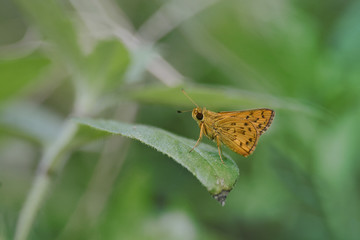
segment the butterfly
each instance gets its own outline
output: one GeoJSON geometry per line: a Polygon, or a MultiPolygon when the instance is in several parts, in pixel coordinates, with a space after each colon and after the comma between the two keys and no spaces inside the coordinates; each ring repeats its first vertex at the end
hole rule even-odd
{"type": "MultiPolygon", "coordinates": [[[[200,135],[194,147],[189,152],[193,151],[198,145],[203,136],[204,135],[216,142],[221,162],[224,163],[222,156],[221,144],[225,144],[227,146],[233,151],[241,155],[246,157],[252,153],[255,149],[259,138],[270,126],[273,120],[275,113],[273,109],[263,108],[239,111],[214,112],[206,109],[205,107],[201,108],[188,96],[186,92],[182,89],[182,91],[185,95],[196,106],[192,111],[192,117],[197,123],[200,129],[200,135]]],[[[180,113],[186,111],[177,111],[180,113]]]]}

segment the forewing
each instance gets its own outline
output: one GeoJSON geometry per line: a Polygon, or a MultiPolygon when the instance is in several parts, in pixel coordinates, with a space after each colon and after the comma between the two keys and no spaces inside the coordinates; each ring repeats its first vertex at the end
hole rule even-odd
{"type": "Polygon", "coordinates": [[[221,118],[224,116],[235,118],[247,119],[249,121],[254,125],[258,132],[259,136],[263,134],[269,127],[271,124],[275,114],[274,110],[263,108],[261,109],[256,109],[240,111],[223,112],[219,112],[219,117],[221,118]]]}
{"type": "Polygon", "coordinates": [[[258,137],[258,133],[255,126],[250,121],[243,118],[233,117],[225,118],[220,120],[216,122],[217,127],[217,131],[219,135],[222,142],[235,152],[244,156],[250,155],[255,149],[257,143],[258,137]]]}

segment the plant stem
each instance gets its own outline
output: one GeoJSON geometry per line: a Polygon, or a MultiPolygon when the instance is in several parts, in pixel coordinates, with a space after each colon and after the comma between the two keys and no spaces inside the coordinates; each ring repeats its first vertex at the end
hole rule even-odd
{"type": "MultiPolygon", "coordinates": [[[[91,230],[99,220],[101,214],[107,203],[113,189],[116,180],[127,155],[127,150],[130,145],[128,139],[116,136],[107,139],[104,145],[102,153],[96,166],[93,174],[89,182],[87,189],[79,200],[76,208],[65,225],[64,229],[57,239],[69,239],[77,233],[81,234],[86,233],[86,235],[79,235],[85,240],[91,230]]],[[[112,118],[127,122],[134,122],[138,110],[138,106],[134,104],[122,104],[115,112],[114,116],[112,118]],[[122,113],[124,112],[128,113],[125,115],[122,113]]]]}
{"type": "Polygon", "coordinates": [[[58,138],[47,147],[46,147],[40,162],[34,181],[24,205],[22,209],[18,220],[14,240],[26,240],[37,213],[45,198],[50,188],[53,178],[54,173],[61,167],[67,158],[64,154],[67,147],[75,134],[77,130],[77,124],[69,119],[64,122],[62,129],[58,138]]]}

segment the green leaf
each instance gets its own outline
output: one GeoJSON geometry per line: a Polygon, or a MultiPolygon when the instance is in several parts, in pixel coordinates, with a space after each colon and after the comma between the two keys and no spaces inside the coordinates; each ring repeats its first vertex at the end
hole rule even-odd
{"type": "Polygon", "coordinates": [[[18,93],[38,79],[38,77],[50,63],[49,59],[46,58],[38,54],[34,54],[24,58],[6,61],[0,61],[0,80],[1,84],[0,91],[0,101],[6,100],[12,97],[18,93]]]}
{"type": "Polygon", "coordinates": [[[202,143],[190,153],[189,152],[195,144],[195,141],[171,133],[161,129],[150,126],[124,123],[109,120],[89,119],[80,118],[74,120],[79,123],[109,134],[117,134],[137,140],[167,155],[190,171],[222,205],[224,205],[226,197],[233,187],[239,174],[239,169],[233,160],[228,156],[223,156],[224,164],[222,164],[219,157],[217,148],[202,143]]]}

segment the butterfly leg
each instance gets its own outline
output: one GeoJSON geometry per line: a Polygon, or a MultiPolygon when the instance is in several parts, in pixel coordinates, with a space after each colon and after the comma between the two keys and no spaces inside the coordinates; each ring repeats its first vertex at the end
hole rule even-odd
{"type": "Polygon", "coordinates": [[[222,164],[224,164],[224,162],[222,158],[221,143],[219,136],[216,136],[216,141],[218,149],[219,154],[222,164]]]}
{"type": "Polygon", "coordinates": [[[202,140],[203,132],[203,123],[200,127],[200,134],[198,139],[195,145],[189,152],[189,153],[193,151],[195,148],[196,147],[197,147],[200,142],[201,138],[202,140]]]}

